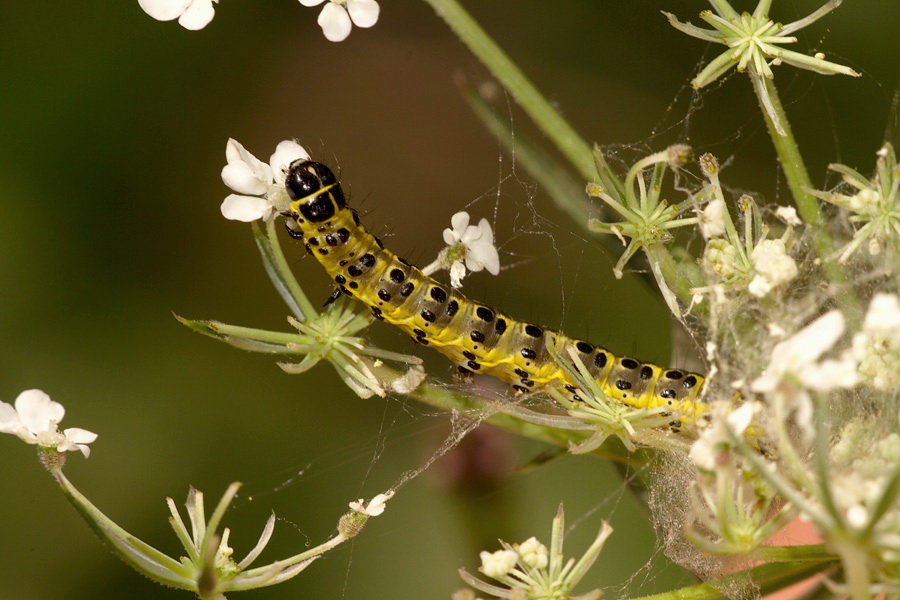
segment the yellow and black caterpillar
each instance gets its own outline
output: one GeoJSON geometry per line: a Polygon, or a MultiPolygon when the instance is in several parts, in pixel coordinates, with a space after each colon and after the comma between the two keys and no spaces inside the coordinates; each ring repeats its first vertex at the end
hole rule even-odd
{"type": "Polygon", "coordinates": [[[291,199],[288,229],[293,238],[305,240],[307,251],[317,258],[338,286],[332,300],[343,294],[356,298],[370,307],[375,317],[395,325],[425,346],[432,346],[451,360],[463,374],[478,373],[490,374],[510,384],[517,393],[535,392],[552,387],[564,390],[574,400],[580,400],[575,383],[550,355],[548,344],[560,352],[573,346],[606,396],[637,408],[669,407],[673,417],[671,428],[689,427],[705,410],[698,398],[705,379],[702,375],[675,369],[666,369],[626,357],[617,357],[603,348],[530,323],[519,321],[501,312],[468,299],[458,291],[438,282],[390,251],[361,225],[357,211],[348,206],[339,182],[327,166],[308,160],[298,160],[290,165],[285,185],[291,199]]]}

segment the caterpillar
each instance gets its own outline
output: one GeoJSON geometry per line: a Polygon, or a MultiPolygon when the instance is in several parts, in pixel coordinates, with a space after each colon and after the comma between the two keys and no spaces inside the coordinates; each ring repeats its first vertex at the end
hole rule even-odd
{"type": "Polygon", "coordinates": [[[317,258],[337,286],[331,302],[344,294],[365,303],[377,319],[393,324],[424,346],[431,346],[451,360],[463,376],[479,373],[493,375],[508,384],[519,394],[557,388],[575,401],[580,401],[575,383],[551,356],[548,345],[560,352],[573,346],[606,397],[637,408],[669,407],[664,412],[674,415],[669,427],[677,432],[683,427],[689,428],[704,414],[705,404],[698,400],[705,380],[702,375],[677,369],[666,369],[628,357],[618,357],[604,348],[528,322],[517,320],[500,311],[471,300],[458,291],[423,274],[421,270],[384,248],[382,242],[362,226],[357,211],[348,205],[339,182],[327,165],[301,158],[290,165],[285,184],[291,200],[286,226],[291,237],[305,241],[306,250],[317,258]]]}

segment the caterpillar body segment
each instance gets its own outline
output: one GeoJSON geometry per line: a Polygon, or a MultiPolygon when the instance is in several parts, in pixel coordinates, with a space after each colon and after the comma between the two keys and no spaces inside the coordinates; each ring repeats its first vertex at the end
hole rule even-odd
{"type": "Polygon", "coordinates": [[[505,313],[468,299],[458,291],[423,274],[421,270],[394,254],[360,224],[358,213],[348,205],[334,174],[325,165],[307,160],[297,160],[290,167],[285,186],[291,198],[289,229],[292,236],[305,241],[308,252],[317,258],[342,293],[355,298],[369,306],[375,317],[397,326],[421,345],[433,347],[451,360],[463,374],[480,373],[492,375],[510,384],[517,393],[537,392],[550,388],[562,389],[571,399],[578,400],[576,384],[551,356],[547,346],[553,345],[558,355],[564,355],[565,348],[574,347],[603,392],[610,398],[638,408],[670,407],[673,415],[672,428],[690,427],[704,413],[705,405],[698,400],[704,381],[703,375],[672,369],[666,369],[627,357],[617,357],[606,349],[549,329],[515,319],[505,313]]]}

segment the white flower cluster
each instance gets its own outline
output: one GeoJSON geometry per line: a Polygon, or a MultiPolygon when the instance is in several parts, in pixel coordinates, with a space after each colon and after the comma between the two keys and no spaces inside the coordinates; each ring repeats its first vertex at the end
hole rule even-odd
{"type": "MultiPolygon", "coordinates": [[[[318,23],[327,39],[334,42],[342,41],[348,37],[354,24],[362,28],[372,27],[377,22],[380,12],[380,7],[376,0],[328,0],[318,18],[318,23]]],[[[213,4],[220,0],[138,0],[141,7],[148,15],[160,21],[168,21],[177,19],[181,26],[189,30],[200,30],[207,26],[212,20],[215,14],[213,4]]],[[[302,5],[312,7],[323,4],[326,0],[299,0],[302,5]]]]}
{"type": "MultiPolygon", "coordinates": [[[[503,548],[494,552],[481,551],[481,573],[501,584],[488,583],[473,576],[461,568],[460,574],[464,581],[477,590],[496,598],[515,598],[525,600],[540,600],[552,598],[562,600],[596,600],[600,595],[600,590],[595,589],[578,596],[572,595],[571,591],[584,576],[598,557],[606,540],[613,531],[604,521],[595,540],[581,558],[565,560],[562,551],[564,524],[564,514],[561,506],[553,522],[550,548],[532,537],[520,544],[508,544],[500,540],[503,548]]],[[[454,598],[475,598],[470,589],[454,594],[454,598]]]]}

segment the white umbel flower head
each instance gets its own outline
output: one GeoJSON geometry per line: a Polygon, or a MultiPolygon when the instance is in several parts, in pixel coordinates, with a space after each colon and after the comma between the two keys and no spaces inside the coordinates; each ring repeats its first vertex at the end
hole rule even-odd
{"type": "Polygon", "coordinates": [[[189,30],[197,30],[202,29],[211,22],[214,16],[214,9],[213,4],[220,0],[138,0],[140,7],[149,15],[158,21],[168,21],[177,19],[180,25],[189,30]]]}
{"type": "Polygon", "coordinates": [[[523,563],[527,566],[534,569],[542,569],[547,566],[549,558],[548,548],[533,536],[516,547],[523,563]]]}
{"type": "MultiPolygon", "coordinates": [[[[353,25],[364,28],[372,27],[377,21],[380,13],[380,7],[375,0],[328,0],[321,12],[317,21],[327,40],[334,42],[340,42],[348,37],[353,25]]],[[[325,0],[299,0],[305,6],[311,7],[321,5],[325,0]]]]}
{"type": "Polygon", "coordinates": [[[469,225],[470,217],[467,212],[462,211],[453,215],[451,222],[452,228],[446,228],[443,232],[443,238],[448,247],[443,256],[449,264],[451,283],[453,287],[461,287],[467,269],[472,272],[486,270],[493,275],[498,275],[500,266],[498,252],[494,244],[494,236],[488,219],[482,218],[477,226],[469,225]]]}
{"type": "Polygon", "coordinates": [[[785,244],[781,239],[761,241],[752,251],[751,258],[756,275],[750,283],[747,290],[756,297],[764,297],[774,288],[793,279],[798,273],[798,269],[794,259],[787,255],[785,244]]]}
{"type": "Polygon", "coordinates": [[[517,564],[518,557],[517,553],[511,550],[499,550],[492,553],[485,551],[480,552],[480,556],[482,563],[480,571],[489,577],[496,579],[506,576],[517,564]]]}
{"type": "Polygon", "coordinates": [[[244,148],[240,143],[233,139],[229,139],[226,148],[226,157],[227,163],[221,174],[224,183],[237,193],[227,196],[220,207],[223,216],[228,219],[249,222],[268,219],[274,211],[286,209],[290,201],[284,187],[287,167],[297,159],[308,159],[309,155],[303,147],[291,140],[285,140],[279,143],[268,164],[262,162],[244,148]]]}
{"type": "Polygon", "coordinates": [[[60,433],[58,425],[65,415],[65,409],[60,403],[53,401],[44,391],[34,389],[24,391],[16,398],[14,406],[0,401],[0,432],[14,434],[27,443],[61,453],[78,450],[87,458],[91,452],[88,445],[97,439],[97,434],[80,428],[69,428],[60,433]]]}

